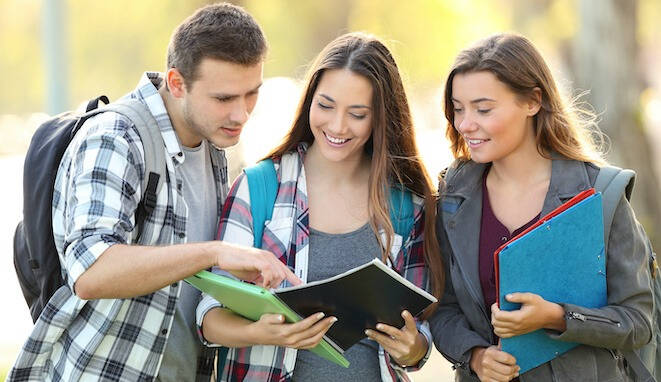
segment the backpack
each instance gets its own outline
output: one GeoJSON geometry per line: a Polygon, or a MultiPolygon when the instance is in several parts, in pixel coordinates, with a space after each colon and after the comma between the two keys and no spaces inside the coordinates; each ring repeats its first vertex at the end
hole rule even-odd
{"type": "MultiPolygon", "coordinates": [[[[248,183],[252,217],[253,221],[253,247],[261,248],[264,226],[266,221],[271,220],[278,189],[278,182],[277,175],[272,159],[265,159],[250,167],[244,169],[248,183]]],[[[413,228],[414,224],[412,193],[402,188],[392,186],[390,196],[390,216],[394,231],[405,239],[413,228]]],[[[222,374],[228,351],[228,347],[220,347],[218,354],[217,361],[218,379],[222,374]]]]}
{"type": "Polygon", "coordinates": [[[21,289],[35,323],[51,297],[65,282],[54,240],[52,224],[52,208],[54,185],[61,159],[70,142],[86,120],[100,113],[109,111],[121,114],[127,117],[135,124],[143,144],[145,160],[145,177],[142,183],[144,192],[136,214],[136,228],[140,233],[146,217],[150,215],[156,205],[156,197],[165,179],[166,168],[164,145],[157,123],[145,105],[136,99],[126,99],[110,104],[106,96],[100,96],[88,102],[85,113],[67,112],[58,115],[44,122],[34,133],[25,158],[24,169],[23,194],[24,198],[23,219],[17,226],[14,236],[14,264],[21,289]],[[99,101],[109,104],[99,109],[99,101]]]}
{"type": "MultiPolygon", "coordinates": [[[[624,357],[639,381],[652,382],[656,380],[661,380],[661,279],[657,259],[649,240],[645,234],[646,246],[649,257],[649,268],[651,279],[654,306],[653,310],[652,331],[652,338],[650,343],[636,350],[622,351],[624,357]]],[[[630,201],[635,179],[635,171],[610,166],[606,166],[601,168],[594,185],[595,190],[602,193],[605,245],[607,249],[610,230],[616,209],[623,194],[630,201]]],[[[644,232],[642,227],[638,222],[638,229],[644,232]]]]}

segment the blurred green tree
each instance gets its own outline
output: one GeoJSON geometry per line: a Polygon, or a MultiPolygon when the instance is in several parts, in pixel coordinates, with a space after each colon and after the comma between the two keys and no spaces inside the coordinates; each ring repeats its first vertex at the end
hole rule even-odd
{"type": "Polygon", "coordinates": [[[661,202],[659,198],[659,183],[656,177],[657,172],[652,143],[644,122],[641,99],[645,75],[639,64],[640,50],[639,30],[637,26],[639,1],[629,1],[609,0],[582,0],[577,3],[580,26],[574,42],[573,65],[577,86],[591,90],[586,98],[599,115],[599,127],[611,140],[609,159],[618,165],[634,168],[637,172],[635,195],[633,202],[638,218],[645,226],[652,242],[658,249],[661,245],[661,202]]]}

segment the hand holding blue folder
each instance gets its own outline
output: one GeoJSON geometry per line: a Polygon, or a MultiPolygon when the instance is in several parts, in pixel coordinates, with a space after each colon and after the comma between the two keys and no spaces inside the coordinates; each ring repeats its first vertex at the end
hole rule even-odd
{"type": "MultiPolygon", "coordinates": [[[[591,189],[578,195],[542,218],[534,225],[498,249],[494,255],[495,272],[497,280],[498,300],[501,309],[509,311],[519,309],[521,305],[508,302],[505,298],[507,294],[517,292],[528,292],[537,294],[548,301],[559,303],[568,303],[595,308],[605,306],[607,302],[606,273],[606,262],[604,250],[603,223],[601,195],[591,189]]],[[[574,343],[560,341],[550,338],[544,328],[524,335],[501,339],[502,350],[514,356],[523,373],[548,361],[578,345],[574,343]]]]}

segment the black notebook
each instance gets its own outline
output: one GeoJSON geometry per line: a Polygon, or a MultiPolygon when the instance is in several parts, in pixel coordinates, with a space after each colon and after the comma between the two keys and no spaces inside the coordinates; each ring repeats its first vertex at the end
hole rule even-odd
{"type": "Polygon", "coordinates": [[[304,285],[277,289],[272,291],[278,298],[302,317],[306,317],[317,312],[323,312],[328,316],[334,316],[338,318],[327,333],[328,337],[344,351],[357,342],[366,337],[364,331],[369,328],[376,329],[376,323],[384,323],[400,329],[405,324],[400,312],[407,310],[415,317],[437,300],[433,296],[405,279],[378,259],[369,262],[334,277],[309,283],[304,285]]]}
{"type": "Polygon", "coordinates": [[[365,329],[375,329],[376,323],[384,323],[400,329],[405,324],[400,312],[407,310],[415,317],[437,300],[433,296],[405,279],[377,259],[334,277],[309,283],[304,285],[270,290],[229,277],[203,271],[185,279],[192,285],[215,298],[227,308],[242,316],[254,321],[266,313],[284,314],[287,322],[296,322],[314,313],[323,312],[328,316],[334,316],[338,318],[324,337],[323,341],[310,351],[347,368],[350,364],[341,353],[365,337],[365,329]]]}

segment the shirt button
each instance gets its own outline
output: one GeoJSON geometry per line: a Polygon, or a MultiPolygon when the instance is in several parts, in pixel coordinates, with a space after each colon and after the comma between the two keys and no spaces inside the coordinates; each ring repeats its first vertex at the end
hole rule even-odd
{"type": "Polygon", "coordinates": [[[182,239],[185,237],[185,233],[180,232],[179,234],[178,232],[178,237],[182,239]]]}
{"type": "Polygon", "coordinates": [[[508,241],[508,237],[504,236],[502,238],[501,236],[501,241],[504,242],[508,241]]]}
{"type": "Polygon", "coordinates": [[[455,223],[454,221],[450,221],[448,222],[448,226],[450,229],[454,229],[455,227],[455,223]]]}
{"type": "Polygon", "coordinates": [[[178,158],[179,157],[182,157],[184,155],[182,154],[184,153],[181,152],[177,153],[178,158]]]}
{"type": "Polygon", "coordinates": [[[162,335],[166,335],[168,331],[167,329],[162,329],[161,332],[162,335]]]}
{"type": "Polygon", "coordinates": [[[179,285],[176,283],[175,283],[171,284],[172,289],[173,288],[175,288],[179,285]]]}

